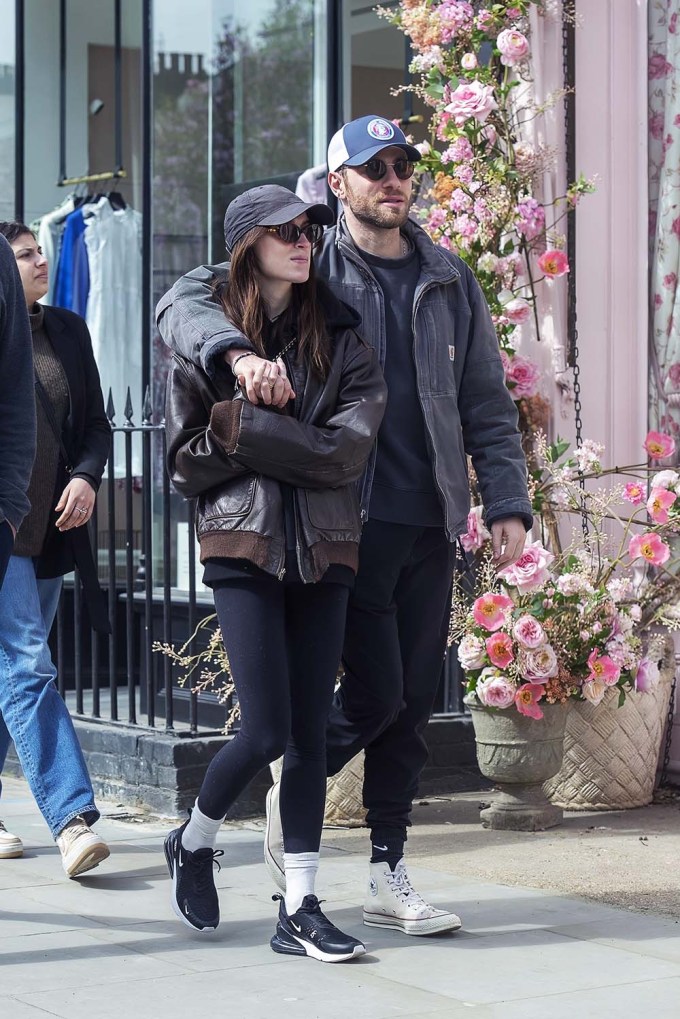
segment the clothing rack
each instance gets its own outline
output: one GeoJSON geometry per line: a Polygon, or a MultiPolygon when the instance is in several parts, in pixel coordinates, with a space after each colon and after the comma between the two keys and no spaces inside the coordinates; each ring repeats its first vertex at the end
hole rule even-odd
{"type": "Polygon", "coordinates": [[[115,119],[114,130],[115,152],[115,170],[72,177],[66,175],[66,104],[67,54],[67,0],[60,0],[59,17],[59,36],[60,96],[59,109],[60,113],[59,148],[59,177],[56,184],[60,187],[105,180],[112,180],[128,177],[122,163],[122,44],[121,21],[121,0],[114,0],[114,75],[115,119]]]}

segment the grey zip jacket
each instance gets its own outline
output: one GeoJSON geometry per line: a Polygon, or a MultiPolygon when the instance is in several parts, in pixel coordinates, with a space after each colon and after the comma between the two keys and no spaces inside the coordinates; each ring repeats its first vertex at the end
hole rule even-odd
{"type": "MultiPolygon", "coordinates": [[[[465,532],[470,505],[466,454],[470,456],[478,481],[487,525],[511,517],[520,517],[529,530],[533,517],[528,494],[526,464],[520,441],[516,408],[505,383],[497,338],[485,298],[471,270],[462,259],[434,244],[421,227],[409,220],[402,229],[419,253],[421,269],[412,310],[416,378],[436,484],[444,510],[446,529],[451,542],[465,532]]],[[[158,328],[165,342],[180,354],[200,365],[209,376],[226,369],[222,355],[231,348],[253,349],[248,340],[226,321],[221,309],[212,299],[211,284],[215,275],[224,275],[226,264],[199,267],[181,278],[161,300],[156,310],[158,328]]],[[[327,230],[317,260],[318,273],[336,295],[361,316],[360,334],[376,351],[384,367],[387,342],[382,290],[355,246],[341,217],[336,227],[327,230]]],[[[364,474],[361,493],[362,518],[366,520],[375,461],[375,450],[364,474]]]]}

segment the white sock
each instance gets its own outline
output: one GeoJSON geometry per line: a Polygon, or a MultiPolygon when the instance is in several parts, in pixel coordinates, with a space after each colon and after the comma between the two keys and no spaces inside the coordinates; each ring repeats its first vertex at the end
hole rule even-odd
{"type": "Polygon", "coordinates": [[[181,840],[183,848],[190,852],[194,852],[200,849],[207,848],[214,849],[220,827],[224,821],[224,817],[217,820],[209,817],[201,812],[196,801],[191,813],[190,819],[182,834],[181,840]]]}
{"type": "Polygon", "coordinates": [[[319,852],[289,853],[284,853],[284,866],[286,881],[285,908],[289,916],[296,912],[300,907],[305,896],[314,893],[315,881],[319,865],[319,852]]]}

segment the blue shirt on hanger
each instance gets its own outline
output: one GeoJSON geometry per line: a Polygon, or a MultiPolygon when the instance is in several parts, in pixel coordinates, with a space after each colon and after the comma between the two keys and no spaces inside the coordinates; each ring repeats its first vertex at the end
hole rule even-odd
{"type": "Polygon", "coordinates": [[[90,284],[88,255],[84,237],[85,225],[82,211],[79,207],[67,217],[62,239],[54,291],[54,305],[72,310],[85,318],[90,284]]]}

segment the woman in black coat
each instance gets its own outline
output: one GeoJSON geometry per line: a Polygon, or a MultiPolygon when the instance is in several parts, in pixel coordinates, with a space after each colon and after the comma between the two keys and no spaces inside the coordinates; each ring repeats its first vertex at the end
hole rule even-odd
{"type": "MultiPolygon", "coordinates": [[[[105,414],[99,377],[85,320],[68,310],[38,304],[48,289],[48,265],[31,230],[20,222],[4,223],[0,227],[14,251],[31,322],[36,394],[37,450],[28,493],[31,509],[18,530],[0,596],[0,773],[12,739],[30,788],[60,850],[65,873],[71,878],[95,867],[110,854],[105,842],[89,827],[99,818],[91,783],[70,715],[55,686],[56,673],[47,640],[58,605],[63,576],[77,565],[83,577],[92,621],[99,629],[106,629],[106,620],[101,618],[99,592],[86,527],[93,508],[110,447],[110,426],[105,414]]],[[[22,856],[21,839],[7,831],[0,820],[0,858],[22,856]]]]}

